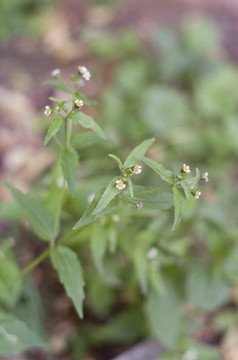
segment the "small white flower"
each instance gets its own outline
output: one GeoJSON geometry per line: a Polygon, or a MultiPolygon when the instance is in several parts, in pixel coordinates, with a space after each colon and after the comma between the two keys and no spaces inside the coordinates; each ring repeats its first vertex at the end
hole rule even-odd
{"type": "Polygon", "coordinates": [[[84,106],[83,100],[76,99],[74,102],[77,108],[80,108],[78,109],[82,108],[83,104],[84,106]]]}
{"type": "Polygon", "coordinates": [[[152,247],[147,253],[146,255],[147,259],[152,260],[156,258],[158,256],[159,252],[158,248],[156,247],[152,247]]]}
{"type": "Polygon", "coordinates": [[[203,178],[205,181],[206,182],[210,181],[209,180],[208,176],[208,172],[206,172],[203,174],[203,178]]]}
{"type": "Polygon", "coordinates": [[[136,205],[136,207],[138,210],[142,208],[143,207],[143,203],[142,202],[138,202],[136,205]]]}
{"type": "Polygon", "coordinates": [[[124,189],[126,185],[125,184],[122,180],[117,180],[116,183],[116,187],[120,190],[124,189]]]}
{"type": "Polygon", "coordinates": [[[134,174],[140,174],[142,170],[142,166],[140,165],[135,165],[133,169],[134,174]]]}
{"type": "Polygon", "coordinates": [[[188,349],[184,354],[181,359],[182,360],[197,360],[198,356],[198,353],[196,348],[192,347],[188,349]]]}
{"type": "Polygon", "coordinates": [[[88,71],[82,74],[82,78],[87,81],[90,80],[91,76],[91,73],[88,71]]]}
{"type": "Polygon", "coordinates": [[[58,78],[61,74],[61,73],[60,69],[57,68],[55,69],[51,72],[52,77],[54,78],[58,78]]]}
{"type": "Polygon", "coordinates": [[[184,164],[183,165],[183,169],[182,167],[183,172],[188,173],[190,173],[190,169],[188,165],[184,164]]]}
{"type": "Polygon", "coordinates": [[[78,66],[78,72],[81,74],[87,73],[88,71],[88,69],[84,66],[78,66]]]}
{"type": "Polygon", "coordinates": [[[201,195],[202,194],[200,190],[197,190],[195,194],[195,199],[199,199],[201,195]]]}
{"type": "Polygon", "coordinates": [[[115,215],[112,215],[112,220],[115,222],[119,222],[120,218],[117,214],[113,214],[115,215]]]}
{"type": "Polygon", "coordinates": [[[48,106],[49,105],[45,106],[44,114],[47,116],[49,116],[50,115],[52,111],[50,107],[48,106]]]}

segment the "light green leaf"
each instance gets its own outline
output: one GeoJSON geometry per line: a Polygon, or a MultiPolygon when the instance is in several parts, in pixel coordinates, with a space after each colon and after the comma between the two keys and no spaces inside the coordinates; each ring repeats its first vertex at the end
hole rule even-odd
{"type": "MultiPolygon", "coordinates": [[[[171,192],[163,191],[152,192],[150,191],[154,189],[150,187],[140,186],[134,186],[134,199],[135,203],[142,202],[143,204],[143,208],[146,209],[166,209],[170,208],[173,204],[173,197],[171,192]]],[[[172,190],[172,185],[171,188],[172,190]]]]}
{"type": "Polygon", "coordinates": [[[50,85],[55,87],[61,91],[68,94],[70,93],[70,91],[64,83],[59,81],[49,80],[51,81],[47,81],[43,82],[43,85],[50,85]]]}
{"type": "Polygon", "coordinates": [[[51,259],[54,267],[57,271],[61,282],[64,286],[67,294],[72,300],[80,318],[83,318],[83,312],[82,305],[84,297],[84,285],[85,285],[79,260],[75,253],[67,247],[63,246],[59,246],[51,249],[51,259]]]}
{"type": "Polygon", "coordinates": [[[186,199],[184,194],[183,190],[175,186],[173,187],[174,201],[174,222],[172,228],[174,231],[179,224],[182,218],[183,214],[184,204],[186,199]]]}
{"type": "Polygon", "coordinates": [[[122,168],[123,166],[121,161],[116,155],[112,154],[108,154],[108,156],[112,158],[116,161],[118,165],[120,170],[122,170],[122,168]]]}
{"type": "Polygon", "coordinates": [[[168,282],[163,284],[163,292],[159,296],[157,293],[153,292],[150,293],[147,299],[146,306],[146,312],[147,316],[152,332],[165,346],[169,348],[173,348],[179,335],[180,320],[181,316],[180,311],[180,302],[176,293],[174,286],[168,282]]]}
{"type": "Polygon", "coordinates": [[[184,181],[182,180],[178,182],[181,184],[181,185],[184,191],[184,193],[187,199],[190,197],[190,190],[188,184],[184,181]]]}
{"type": "Polygon", "coordinates": [[[190,186],[192,189],[196,186],[200,178],[200,172],[198,168],[196,168],[196,174],[190,186]]]}
{"type": "Polygon", "coordinates": [[[64,109],[64,105],[67,103],[71,102],[71,100],[63,101],[54,97],[49,97],[49,101],[50,99],[53,103],[54,102],[59,105],[59,107],[64,109]]]}
{"type": "Polygon", "coordinates": [[[69,191],[72,197],[74,196],[74,192],[75,182],[77,172],[78,162],[78,155],[76,151],[74,149],[70,148],[71,149],[64,149],[61,153],[61,165],[65,180],[66,180],[68,185],[69,191]]]}
{"type": "Polygon", "coordinates": [[[44,240],[49,241],[53,241],[56,237],[54,226],[54,216],[52,212],[47,208],[38,200],[34,198],[28,194],[24,194],[9,184],[5,182],[4,183],[8,188],[11,192],[14,198],[20,206],[23,214],[27,219],[38,236],[44,240]]]}
{"type": "Polygon", "coordinates": [[[116,181],[120,179],[120,177],[114,177],[108,185],[103,194],[96,207],[92,213],[92,215],[96,215],[94,214],[101,212],[111,201],[114,198],[119,194],[121,190],[116,187],[116,181]]]}
{"type": "Polygon", "coordinates": [[[90,246],[94,262],[98,271],[101,275],[104,275],[104,269],[103,262],[104,256],[106,252],[107,242],[106,233],[104,229],[97,223],[95,223],[92,230],[90,240],[90,246]]]}
{"type": "Polygon", "coordinates": [[[194,305],[197,309],[208,311],[212,311],[216,309],[223,304],[228,300],[229,292],[229,286],[228,284],[221,275],[222,274],[213,273],[210,268],[206,267],[193,267],[194,268],[190,268],[187,272],[187,279],[186,284],[187,300],[194,305]]]}
{"type": "Polygon", "coordinates": [[[5,356],[22,352],[30,349],[37,348],[47,348],[47,344],[31,329],[22,321],[16,317],[11,314],[6,313],[2,311],[0,313],[0,356],[5,356]]]}
{"type": "Polygon", "coordinates": [[[123,166],[124,169],[137,165],[139,165],[141,161],[145,154],[151,146],[155,140],[156,139],[152,138],[144,141],[133,150],[127,158],[123,166]]]}
{"type": "Polygon", "coordinates": [[[148,277],[147,270],[148,272],[147,265],[147,261],[145,253],[145,249],[141,246],[137,246],[137,247],[134,251],[133,258],[135,266],[136,273],[139,281],[140,286],[142,293],[146,294],[148,290],[148,277]]]}
{"type": "Polygon", "coordinates": [[[132,179],[128,177],[127,180],[129,190],[131,198],[133,198],[133,185],[131,180],[132,179]]]}
{"type": "Polygon", "coordinates": [[[46,136],[44,141],[44,145],[46,145],[57,132],[59,131],[64,120],[64,117],[60,115],[57,115],[51,122],[49,126],[49,128],[46,136]]]}
{"type": "Polygon", "coordinates": [[[9,255],[2,245],[0,248],[0,304],[11,307],[17,302],[21,293],[22,289],[22,281],[19,277],[20,272],[16,263],[9,255]]]}
{"type": "Polygon", "coordinates": [[[73,114],[70,117],[73,121],[75,124],[79,124],[83,127],[87,129],[91,129],[101,137],[104,139],[107,139],[106,135],[99,125],[97,124],[91,116],[87,115],[80,111],[73,114]]]}
{"type": "Polygon", "coordinates": [[[158,163],[148,158],[144,157],[142,160],[158,174],[161,178],[163,180],[171,184],[174,184],[174,177],[173,173],[169,170],[166,170],[163,166],[162,164],[158,164],[158,163]]]}
{"type": "Polygon", "coordinates": [[[78,100],[83,100],[83,103],[86,105],[97,105],[98,103],[98,102],[92,99],[90,99],[83,95],[82,93],[78,92],[76,93],[74,93],[73,96],[73,100],[80,99],[78,100]]]}
{"type": "Polygon", "coordinates": [[[107,214],[115,210],[119,203],[119,199],[115,198],[102,210],[93,215],[92,214],[94,210],[97,206],[102,196],[106,189],[102,189],[97,192],[97,193],[94,199],[77,223],[74,225],[73,230],[83,227],[95,221],[102,216],[107,214]]]}

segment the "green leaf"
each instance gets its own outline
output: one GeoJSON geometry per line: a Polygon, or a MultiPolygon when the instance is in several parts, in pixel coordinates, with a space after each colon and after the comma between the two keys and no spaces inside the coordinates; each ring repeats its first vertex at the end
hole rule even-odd
{"type": "Polygon", "coordinates": [[[103,262],[104,256],[106,252],[107,242],[106,233],[104,229],[97,223],[95,223],[92,230],[90,240],[90,246],[94,262],[99,273],[102,275],[104,274],[104,269],[103,262]]]}
{"type": "Polygon", "coordinates": [[[11,314],[6,313],[2,311],[0,313],[0,356],[5,356],[22,352],[30,349],[37,348],[47,348],[47,344],[31,329],[22,321],[17,318],[11,314]]]}
{"type": "Polygon", "coordinates": [[[49,241],[53,241],[56,237],[54,226],[54,216],[52,212],[47,208],[38,200],[34,198],[28,194],[24,194],[9,184],[5,182],[4,183],[11,192],[14,198],[20,206],[23,214],[27,219],[38,236],[44,240],[49,241]]]}
{"type": "Polygon", "coordinates": [[[181,185],[184,191],[184,193],[187,199],[190,197],[190,190],[188,184],[184,181],[182,180],[178,182],[181,184],[181,185]]]}
{"type": "Polygon", "coordinates": [[[11,307],[17,302],[21,293],[22,289],[22,281],[19,277],[20,272],[16,263],[9,255],[2,245],[0,248],[0,304],[11,307]]]}
{"type": "Polygon", "coordinates": [[[179,334],[180,320],[181,316],[180,311],[180,302],[177,295],[175,288],[168,281],[163,287],[164,291],[159,296],[155,292],[151,292],[147,298],[146,307],[146,312],[147,316],[152,332],[166,347],[170,348],[174,347],[179,334]]]}
{"type": "Polygon", "coordinates": [[[51,122],[49,126],[49,128],[46,136],[44,141],[44,145],[46,145],[57,132],[59,131],[64,120],[64,117],[60,115],[57,115],[51,122]]]}
{"type": "Polygon", "coordinates": [[[164,191],[150,192],[154,189],[150,187],[140,186],[134,186],[134,199],[135,203],[142,202],[143,204],[143,208],[146,209],[166,209],[170,208],[173,204],[173,197],[171,193],[164,191]]]}
{"type": "Polygon", "coordinates": [[[49,80],[51,81],[47,81],[43,82],[44,87],[46,85],[50,85],[55,87],[61,91],[65,93],[70,94],[70,91],[64,83],[59,81],[49,80]]]}
{"type": "Polygon", "coordinates": [[[171,184],[174,184],[174,177],[173,173],[169,170],[165,170],[164,166],[162,164],[158,164],[158,163],[148,158],[144,157],[142,160],[158,174],[161,178],[163,180],[171,184]]]}
{"type": "Polygon", "coordinates": [[[196,174],[190,186],[192,189],[196,186],[200,178],[200,172],[198,168],[196,168],[196,174]]]}
{"type": "Polygon", "coordinates": [[[51,259],[54,267],[57,271],[61,282],[64,286],[67,294],[72,300],[80,318],[83,318],[83,312],[82,305],[84,297],[84,285],[85,285],[79,260],[75,253],[67,247],[63,246],[59,246],[51,249],[51,259]]]}
{"type": "Polygon", "coordinates": [[[116,181],[120,179],[120,177],[114,177],[108,185],[103,194],[96,207],[92,213],[92,215],[96,215],[94,214],[101,212],[111,201],[114,198],[119,194],[121,190],[116,187],[116,181]]]}
{"type": "Polygon", "coordinates": [[[133,185],[131,180],[132,179],[128,177],[127,180],[129,191],[131,198],[133,198],[133,185]]]}
{"type": "Polygon", "coordinates": [[[73,96],[73,100],[80,99],[78,100],[83,100],[83,103],[86,105],[97,105],[98,103],[98,102],[92,99],[90,99],[83,95],[82,93],[78,92],[76,93],[74,93],[73,96]]]}
{"type": "Polygon", "coordinates": [[[155,140],[156,139],[152,138],[144,141],[133,150],[127,158],[123,166],[124,169],[140,164],[141,161],[145,154],[151,146],[155,140]]]}
{"type": "Polygon", "coordinates": [[[116,161],[118,165],[120,170],[122,170],[122,168],[123,166],[121,161],[116,155],[112,154],[108,154],[108,156],[112,158],[116,161]]]}
{"type": "Polygon", "coordinates": [[[70,116],[70,117],[73,121],[75,124],[79,124],[83,127],[87,129],[91,129],[101,137],[104,139],[107,139],[106,135],[99,125],[97,124],[91,116],[87,115],[80,111],[81,112],[77,112],[71,115],[70,116]]]}
{"type": "Polygon", "coordinates": [[[74,225],[73,230],[83,227],[95,221],[102,216],[107,214],[115,210],[117,207],[119,203],[119,199],[115,198],[102,210],[93,215],[92,214],[95,209],[97,206],[102,196],[105,191],[105,189],[100,189],[97,193],[94,199],[77,223],[74,225]]]}
{"type": "Polygon", "coordinates": [[[181,220],[183,215],[184,205],[186,199],[183,191],[179,188],[175,186],[173,187],[174,201],[174,222],[172,228],[174,231],[179,224],[181,220]]]}
{"type": "Polygon", "coordinates": [[[197,308],[201,310],[210,311],[214,310],[223,304],[228,300],[229,292],[229,285],[224,279],[221,274],[214,273],[210,268],[206,267],[194,267],[194,265],[192,269],[191,267],[187,273],[186,289],[187,295],[187,300],[191,303],[197,308]]]}
{"type": "Polygon", "coordinates": [[[134,249],[133,260],[134,260],[136,273],[139,281],[141,290],[143,294],[146,294],[148,290],[148,277],[147,272],[148,270],[147,265],[147,261],[145,253],[145,249],[141,246],[137,246],[135,250],[134,249]]]}
{"type": "Polygon", "coordinates": [[[67,103],[71,102],[71,100],[63,101],[54,97],[49,97],[49,101],[50,99],[53,103],[54,102],[59,105],[60,108],[64,110],[66,109],[64,105],[67,103]]]}
{"type": "Polygon", "coordinates": [[[70,148],[71,149],[64,149],[61,153],[61,165],[65,180],[66,180],[68,185],[69,191],[72,197],[74,196],[74,192],[75,182],[77,172],[78,162],[78,155],[76,151],[74,149],[70,148]]]}

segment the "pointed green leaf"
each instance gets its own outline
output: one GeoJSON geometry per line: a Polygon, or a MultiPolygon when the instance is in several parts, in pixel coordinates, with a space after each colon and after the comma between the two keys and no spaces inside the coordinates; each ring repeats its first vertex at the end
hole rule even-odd
{"type": "Polygon", "coordinates": [[[119,203],[119,199],[115,198],[102,210],[93,215],[92,214],[94,210],[97,206],[102,196],[102,195],[105,191],[105,189],[100,189],[97,193],[94,199],[90,205],[76,224],[74,225],[73,230],[83,227],[95,221],[102,216],[107,214],[113,211],[117,207],[119,203]]]}
{"type": "Polygon", "coordinates": [[[132,199],[134,195],[133,194],[133,185],[131,180],[132,179],[128,177],[127,180],[129,191],[129,192],[132,199]]]}
{"type": "Polygon", "coordinates": [[[53,241],[56,235],[54,228],[54,216],[52,212],[47,208],[38,200],[34,198],[28,194],[24,194],[19,191],[4,181],[5,184],[11,192],[14,198],[20,206],[23,214],[27,219],[38,236],[44,240],[49,241],[53,241]]]}
{"type": "Polygon", "coordinates": [[[190,197],[190,190],[188,184],[184,181],[182,180],[178,182],[181,184],[181,185],[184,191],[184,193],[187,199],[190,197]]]}
{"type": "Polygon", "coordinates": [[[51,101],[56,103],[57,104],[58,104],[61,109],[65,109],[65,106],[63,106],[67,103],[70,103],[72,100],[63,101],[54,97],[49,97],[49,101],[50,99],[51,101]]]}
{"type": "MultiPolygon", "coordinates": [[[[172,192],[162,191],[158,191],[156,192],[150,191],[154,189],[150,187],[140,186],[136,185],[138,186],[134,186],[134,199],[135,203],[137,203],[142,202],[144,210],[145,209],[166,209],[170,208],[173,204],[173,197],[171,193],[172,192]]],[[[172,185],[171,188],[172,190],[172,185]]]]}
{"type": "Polygon", "coordinates": [[[54,267],[58,273],[61,282],[64,286],[67,294],[72,300],[80,318],[83,318],[83,310],[82,306],[84,297],[84,285],[85,285],[82,273],[82,269],[78,258],[76,254],[72,250],[67,247],[63,246],[59,246],[51,249],[51,259],[54,267]]]}
{"type": "Polygon", "coordinates": [[[154,170],[161,178],[163,180],[171,184],[174,184],[174,177],[173,173],[169,170],[167,170],[162,166],[164,165],[159,164],[156,162],[148,158],[144,157],[143,160],[146,164],[154,170]]]}
{"type": "Polygon", "coordinates": [[[196,168],[196,174],[190,186],[192,189],[196,186],[200,178],[200,172],[198,168],[196,168]]]}
{"type": "Polygon", "coordinates": [[[86,105],[97,105],[98,103],[98,102],[92,99],[90,99],[83,95],[82,93],[78,92],[76,93],[74,93],[73,96],[73,100],[80,99],[78,100],[83,100],[83,103],[86,105]]]}
{"type": "Polygon", "coordinates": [[[120,177],[115,177],[115,178],[111,180],[101,198],[98,203],[98,204],[92,213],[92,215],[96,215],[94,214],[101,212],[111,201],[114,198],[119,194],[121,190],[116,187],[116,181],[120,179],[120,177]]]}
{"type": "Polygon", "coordinates": [[[172,229],[174,231],[179,224],[181,220],[183,215],[184,205],[186,198],[184,194],[183,190],[175,186],[173,187],[174,201],[174,221],[172,229]]]}
{"type": "Polygon", "coordinates": [[[116,155],[112,154],[108,154],[108,156],[112,158],[116,161],[118,165],[120,170],[122,170],[122,168],[123,166],[121,161],[116,155]]]}
{"type": "Polygon", "coordinates": [[[80,111],[73,114],[70,117],[73,121],[75,124],[79,124],[83,127],[87,129],[91,129],[101,137],[104,139],[107,139],[106,135],[99,125],[97,124],[91,116],[87,115],[80,111]]]}
{"type": "Polygon", "coordinates": [[[70,148],[71,149],[64,149],[61,153],[61,164],[64,177],[67,182],[69,190],[70,193],[72,197],[74,196],[74,192],[75,182],[77,172],[78,162],[78,155],[76,151],[74,149],[70,148]]]}
{"type": "Polygon", "coordinates": [[[64,120],[64,117],[60,115],[57,115],[51,122],[49,126],[49,128],[46,136],[44,141],[44,145],[46,145],[57,132],[59,131],[64,120]]]}
{"type": "Polygon", "coordinates": [[[144,141],[133,150],[127,158],[123,166],[124,169],[140,164],[141,161],[145,154],[151,146],[155,140],[156,139],[152,138],[144,141]]]}
{"type": "Polygon", "coordinates": [[[64,83],[59,81],[50,80],[48,81],[43,82],[43,85],[50,85],[57,88],[58,89],[63,92],[69,94],[70,92],[70,91],[64,83]]]}
{"type": "Polygon", "coordinates": [[[34,330],[29,328],[23,321],[11,314],[1,311],[0,314],[0,356],[5,356],[14,354],[22,352],[30,349],[37,348],[48,348],[47,344],[34,332],[34,330]]]}

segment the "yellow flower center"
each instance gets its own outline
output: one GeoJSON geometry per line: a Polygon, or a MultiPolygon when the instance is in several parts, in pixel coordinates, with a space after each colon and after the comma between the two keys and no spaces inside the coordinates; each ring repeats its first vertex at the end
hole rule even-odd
{"type": "Polygon", "coordinates": [[[117,183],[118,187],[123,187],[124,183],[123,182],[119,182],[117,183]]]}

